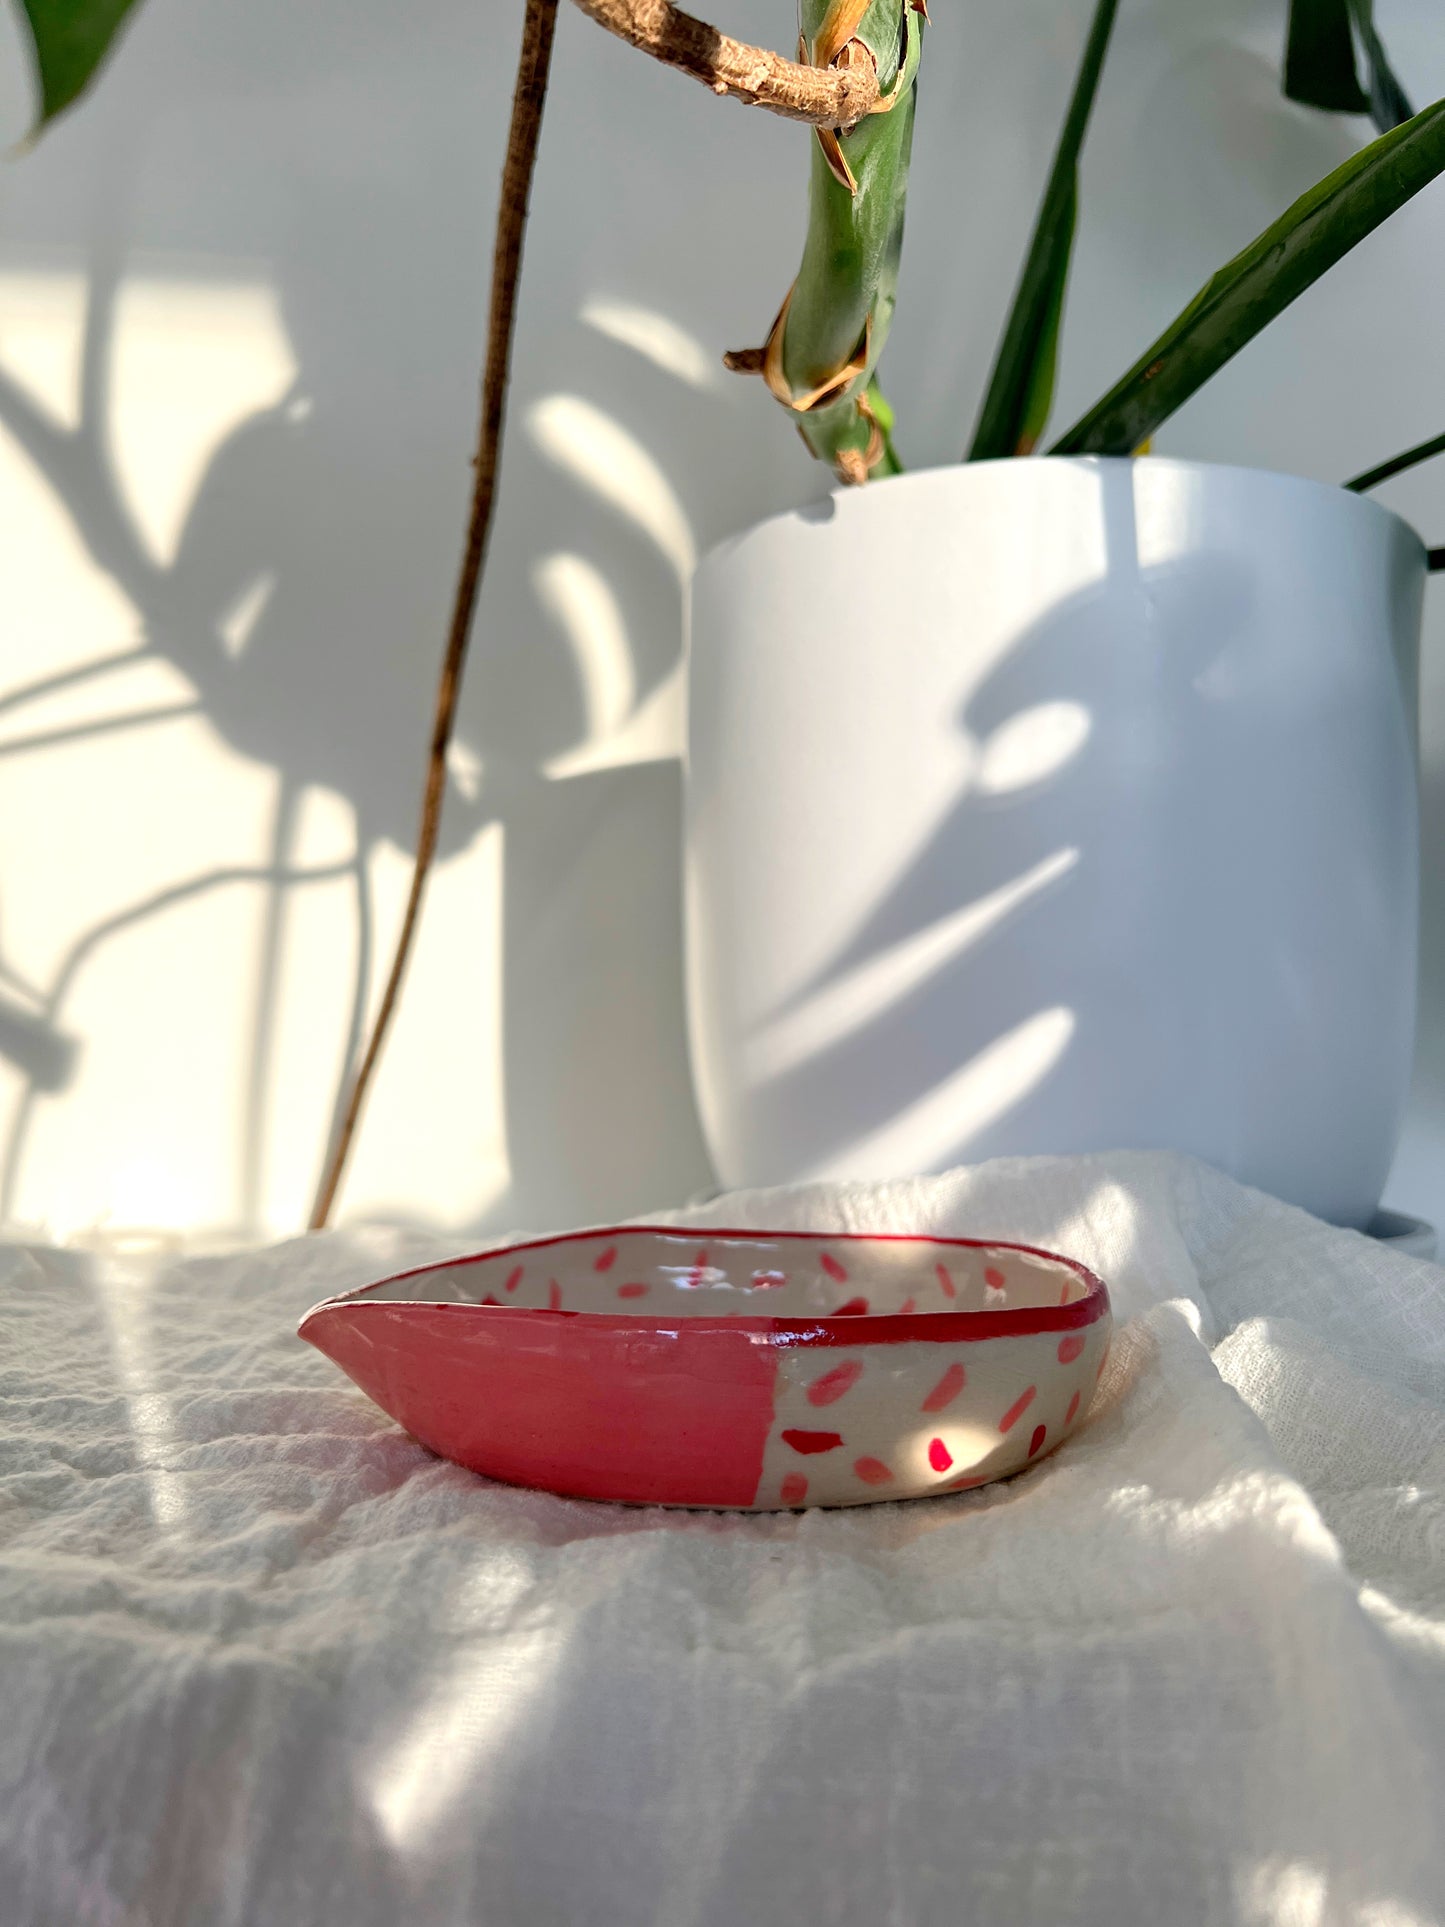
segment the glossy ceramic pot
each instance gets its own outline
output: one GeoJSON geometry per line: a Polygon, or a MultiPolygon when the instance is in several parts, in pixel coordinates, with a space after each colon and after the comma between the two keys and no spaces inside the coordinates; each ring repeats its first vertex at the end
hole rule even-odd
{"type": "Polygon", "coordinates": [[[1079,1263],[1022,1246],[933,1238],[622,1227],[543,1240],[408,1272],[316,1306],[299,1329],[424,1446],[492,1478],[579,1497],[678,1506],[760,1509],[853,1504],[954,1492],[1018,1472],[1055,1450],[1084,1419],[1107,1353],[1112,1320],[1106,1286],[1079,1263]]]}
{"type": "Polygon", "coordinates": [[[1403,521],[1359,495],[1290,477],[1169,460],[1046,459],[957,466],[893,479],[763,523],[705,558],[692,589],[686,844],[688,1009],[695,1091],[723,1188],[815,1178],[892,1178],[1007,1154],[1177,1148],[1334,1221],[1364,1227],[1376,1208],[1398,1139],[1412,1058],[1418,881],[1414,681],[1426,552],[1403,521]]]}

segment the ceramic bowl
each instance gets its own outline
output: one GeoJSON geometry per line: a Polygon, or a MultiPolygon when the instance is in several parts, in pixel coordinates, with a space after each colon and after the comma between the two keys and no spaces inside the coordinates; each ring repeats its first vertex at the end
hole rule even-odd
{"type": "Polygon", "coordinates": [[[960,1491],[1016,1472],[1055,1449],[1083,1420],[1104,1364],[1112,1322],[1106,1286],[1077,1261],[1019,1245],[940,1238],[631,1226],[552,1237],[414,1270],[319,1304],[298,1329],[425,1447],[491,1478],[571,1496],[673,1506],[756,1509],[855,1504],[960,1491]]]}

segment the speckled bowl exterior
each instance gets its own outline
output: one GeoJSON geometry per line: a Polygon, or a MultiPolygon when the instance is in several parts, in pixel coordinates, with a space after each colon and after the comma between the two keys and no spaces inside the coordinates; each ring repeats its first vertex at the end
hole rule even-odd
{"type": "Polygon", "coordinates": [[[1052,1451],[1083,1421],[1106,1358],[1112,1321],[1105,1284],[1075,1260],[1014,1244],[926,1237],[622,1226],[529,1242],[404,1273],[315,1306],[298,1330],[430,1450],[497,1480],[573,1496],[640,1504],[749,1509],[847,1505],[960,1491],[1015,1473],[1052,1451]]]}

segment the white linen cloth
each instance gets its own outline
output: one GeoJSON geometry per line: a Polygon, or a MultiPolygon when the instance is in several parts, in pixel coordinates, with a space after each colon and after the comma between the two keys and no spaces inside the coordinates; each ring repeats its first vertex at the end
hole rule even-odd
{"type": "Polygon", "coordinates": [[[1192,1927],[1193,1922],[1422,1927],[1445,1919],[1445,1274],[1323,1225],[1180,1158],[1137,1155],[999,1163],[912,1183],[735,1195],[673,1220],[1012,1237],[1076,1253],[1110,1281],[1119,1325],[1091,1422],[1056,1455],[1013,1482],[931,1502],[757,1517],[610,1508],[492,1485],[425,1453],[292,1332],[309,1303],[445,1247],[407,1233],[328,1235],[239,1256],[145,1268],[58,1251],[9,1247],[0,1259],[0,1920],[4,1927],[500,1927],[1192,1927]]]}

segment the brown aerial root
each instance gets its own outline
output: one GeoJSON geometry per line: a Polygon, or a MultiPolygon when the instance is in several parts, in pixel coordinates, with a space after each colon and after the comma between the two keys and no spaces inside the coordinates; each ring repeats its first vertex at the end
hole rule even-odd
{"type": "MultiPolygon", "coordinates": [[[[873,62],[839,65],[789,61],[777,53],[740,42],[664,0],[574,0],[581,10],[598,24],[636,48],[702,82],[717,93],[817,127],[849,131],[874,109],[880,94],[873,62]]],[[[858,7],[858,0],[836,0],[844,14],[858,7]]]]}

